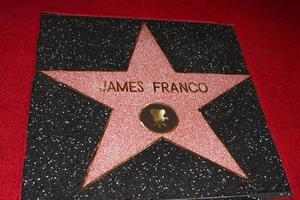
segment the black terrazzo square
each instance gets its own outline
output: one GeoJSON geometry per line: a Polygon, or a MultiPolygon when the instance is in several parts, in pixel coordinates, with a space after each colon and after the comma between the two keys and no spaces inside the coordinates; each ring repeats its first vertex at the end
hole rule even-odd
{"type": "Polygon", "coordinates": [[[251,181],[246,181],[214,164],[163,139],[158,141],[111,172],[85,190],[81,190],[82,182],[99,140],[103,134],[111,112],[110,108],[71,89],[67,86],[57,82],[40,72],[44,70],[93,71],[126,71],[142,24],[147,26],[177,73],[249,74],[248,73],[233,27],[224,25],[147,20],[86,17],[43,14],[41,20],[41,28],[37,51],[37,72],[34,79],[29,121],[26,157],[24,167],[22,200],[45,199],[101,199],[105,200],[120,199],[135,199],[139,200],[154,199],[261,199],[291,196],[289,184],[274,144],[251,79],[247,79],[214,100],[199,110],[224,144],[242,167],[251,181]]]}

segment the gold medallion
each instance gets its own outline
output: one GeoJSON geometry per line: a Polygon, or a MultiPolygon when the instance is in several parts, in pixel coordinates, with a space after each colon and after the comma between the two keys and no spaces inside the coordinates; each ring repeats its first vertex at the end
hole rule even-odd
{"type": "Polygon", "coordinates": [[[169,106],[165,104],[159,103],[152,103],[143,108],[140,113],[139,119],[143,125],[144,126],[148,129],[154,132],[159,133],[166,133],[171,131],[175,129],[178,124],[178,117],[174,109],[169,106]]]}

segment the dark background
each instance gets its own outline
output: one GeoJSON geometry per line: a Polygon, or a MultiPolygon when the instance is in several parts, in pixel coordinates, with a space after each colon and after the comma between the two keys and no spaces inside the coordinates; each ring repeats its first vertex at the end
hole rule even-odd
{"type": "Polygon", "coordinates": [[[299,152],[299,132],[300,128],[299,117],[300,88],[298,78],[300,63],[299,59],[300,55],[299,39],[300,31],[299,14],[300,4],[292,1],[195,1],[188,0],[172,1],[151,0],[147,1],[60,1],[36,1],[30,0],[25,2],[17,1],[1,1],[0,6],[0,103],[0,199],[20,199],[21,193],[23,161],[25,154],[27,127],[32,81],[35,71],[37,39],[38,39],[41,12],[60,13],[79,15],[129,17],[188,21],[211,22],[226,24],[232,24],[235,28],[248,68],[253,80],[270,128],[288,176],[294,195],[294,199],[300,198],[299,152]]]}

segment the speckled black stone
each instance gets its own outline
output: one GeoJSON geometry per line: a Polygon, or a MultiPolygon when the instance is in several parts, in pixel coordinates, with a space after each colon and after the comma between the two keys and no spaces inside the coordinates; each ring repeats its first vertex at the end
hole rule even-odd
{"type": "Polygon", "coordinates": [[[184,70],[190,72],[215,73],[223,73],[246,74],[248,73],[234,30],[231,26],[211,24],[199,23],[170,22],[164,21],[147,21],[146,23],[167,57],[168,57],[175,71],[180,71],[184,70]]]}
{"type": "Polygon", "coordinates": [[[141,25],[144,21],[147,26],[155,37],[158,42],[176,71],[185,70],[191,72],[214,73],[230,73],[247,74],[247,69],[243,59],[239,45],[232,26],[211,24],[191,23],[156,21],[147,21],[124,19],[66,16],[43,14],[41,20],[41,29],[38,47],[37,58],[37,68],[42,70],[49,69],[57,70],[61,69],[66,70],[126,70],[141,25]]]}
{"type": "Polygon", "coordinates": [[[41,70],[50,69],[57,70],[61,69],[68,70],[105,70],[109,71],[113,69],[118,70],[125,69],[132,53],[140,27],[141,21],[125,19],[113,19],[89,17],[84,17],[64,16],[43,14],[41,20],[41,28],[37,53],[37,68],[41,70]]]}
{"type": "MultiPolygon", "coordinates": [[[[251,181],[246,181],[198,156],[164,140],[159,141],[92,185],[84,191],[80,189],[86,170],[110,113],[108,108],[37,72],[34,82],[29,124],[28,141],[23,180],[23,200],[44,199],[82,199],[86,200],[97,199],[111,200],[116,199],[135,199],[139,200],[156,199],[209,199],[214,198],[230,200],[263,199],[290,195],[290,188],[268,128],[253,86],[250,78],[199,110],[207,120],[235,158],[245,170],[251,181]]],[[[49,70],[126,70],[142,20],[124,20],[99,18],[59,16],[46,14],[42,18],[41,34],[38,52],[38,69],[49,70]],[[81,51],[79,45],[89,43],[98,50],[96,54],[81,51]],[[73,33],[81,42],[69,40],[69,36],[65,39],[58,34],[67,35],[72,30],[78,33],[73,33]],[[92,44],[96,41],[108,41],[107,37],[112,42],[104,46],[92,44]],[[116,44],[123,47],[115,56],[113,48],[116,44]],[[71,55],[65,50],[73,47],[77,50],[71,55]],[[107,33],[103,35],[102,24],[107,33]],[[124,32],[118,36],[115,32],[124,32]],[[51,43],[51,38],[57,39],[51,43]],[[44,42],[50,40],[50,45],[44,42]],[[91,58],[97,59],[91,63],[91,58]],[[67,60],[65,55],[71,56],[67,60]],[[60,50],[64,56],[59,55],[60,50]],[[49,49],[43,49],[48,45],[49,49]],[[122,41],[119,45],[120,37],[122,41]]],[[[247,73],[232,27],[206,24],[145,21],[177,72],[190,72],[247,73]],[[198,52],[200,56],[192,56],[198,52]],[[197,46],[202,45],[203,49],[197,46]]]]}
{"type": "Polygon", "coordinates": [[[216,99],[210,104],[201,109],[201,111],[206,119],[211,125],[222,141],[224,141],[232,154],[235,157],[251,179],[251,181],[255,186],[257,193],[269,193],[269,197],[272,197],[272,192],[276,196],[279,192],[282,195],[288,195],[290,191],[289,185],[279,157],[274,144],[263,113],[261,108],[253,85],[250,79],[248,79],[229,92],[216,99]]]}
{"type": "Polygon", "coordinates": [[[34,81],[27,141],[27,148],[23,178],[23,199],[64,199],[70,196],[73,192],[78,192],[90,160],[90,156],[94,151],[107,119],[110,113],[109,109],[104,107],[93,101],[73,92],[61,85],[50,80],[41,74],[37,74],[34,81]]]}

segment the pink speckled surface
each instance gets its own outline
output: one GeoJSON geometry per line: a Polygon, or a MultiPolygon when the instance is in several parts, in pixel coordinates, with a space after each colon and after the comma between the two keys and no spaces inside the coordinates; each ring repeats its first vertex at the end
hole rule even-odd
{"type": "Polygon", "coordinates": [[[145,25],[143,25],[133,54],[127,72],[75,71],[42,71],[46,74],[56,80],[65,84],[89,97],[110,107],[113,109],[104,134],[99,144],[94,158],[89,167],[83,187],[92,183],[102,176],[107,173],[145,149],[159,139],[163,137],[179,146],[207,159],[233,172],[242,177],[247,178],[246,175],[208,124],[198,109],[247,78],[247,75],[208,74],[190,73],[176,73],[151,34],[145,25]],[[174,109],[179,118],[179,125],[171,132],[162,134],[154,133],[143,127],[139,120],[139,113],[145,105],[156,102],[161,102],[170,106],[174,109]],[[181,93],[153,92],[152,82],[204,82],[208,87],[207,93],[181,93]],[[103,92],[99,91],[99,87],[104,80],[121,82],[126,81],[143,81],[144,92],[103,92]]]}

